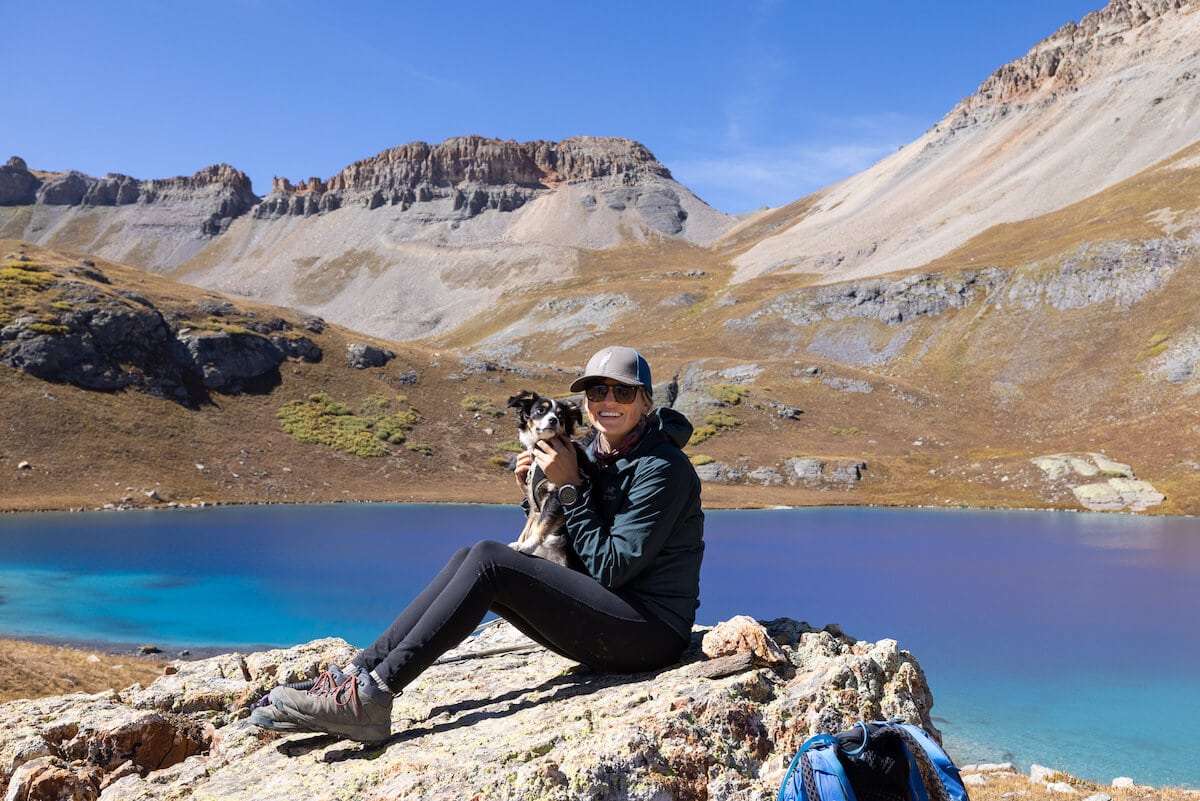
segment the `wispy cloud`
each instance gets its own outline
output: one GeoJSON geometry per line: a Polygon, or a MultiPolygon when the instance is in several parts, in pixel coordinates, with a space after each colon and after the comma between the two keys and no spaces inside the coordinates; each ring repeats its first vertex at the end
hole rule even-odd
{"type": "Polygon", "coordinates": [[[789,143],[735,147],[691,155],[666,162],[674,177],[712,206],[729,213],[738,213],[762,207],[784,205],[868,168],[918,136],[922,129],[919,123],[893,116],[823,124],[820,136],[789,143]]]}

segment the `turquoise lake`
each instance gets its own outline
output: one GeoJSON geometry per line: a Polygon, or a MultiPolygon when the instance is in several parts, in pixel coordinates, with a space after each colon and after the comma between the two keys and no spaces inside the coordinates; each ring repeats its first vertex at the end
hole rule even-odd
{"type": "MultiPolygon", "coordinates": [[[[1071,513],[820,508],[707,512],[705,561],[698,623],[712,624],[737,614],[800,619],[819,627],[833,622],[858,639],[894,638],[923,665],[936,700],[933,714],[956,763],[1014,761],[1024,771],[1034,762],[1102,782],[1127,775],[1144,784],[1200,787],[1200,635],[1199,628],[1200,520],[1071,513]]],[[[517,506],[340,504],[0,516],[0,635],[182,648],[288,645],[324,636],[340,636],[359,646],[369,643],[455,549],[481,538],[510,539],[523,522],[517,506]]]]}

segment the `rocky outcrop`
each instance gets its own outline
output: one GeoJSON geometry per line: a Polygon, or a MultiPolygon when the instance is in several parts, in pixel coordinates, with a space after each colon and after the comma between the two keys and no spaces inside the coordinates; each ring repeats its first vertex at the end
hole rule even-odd
{"type": "MultiPolygon", "coordinates": [[[[829,320],[852,318],[876,319],[889,326],[896,326],[921,316],[932,316],[985,299],[1007,280],[1008,273],[998,268],[952,274],[921,274],[894,278],[880,278],[807,288],[779,295],[750,320],[769,315],[781,317],[794,325],[806,326],[829,320]]],[[[747,319],[730,322],[731,327],[743,326],[747,319]]]]}
{"type": "Polygon", "coordinates": [[[786,460],[780,465],[751,467],[715,461],[704,462],[695,466],[701,481],[728,484],[757,484],[765,486],[784,486],[823,490],[853,490],[862,479],[868,467],[867,462],[855,459],[825,459],[813,457],[793,457],[786,460]]]}
{"type": "Polygon", "coordinates": [[[1047,305],[1059,310],[1084,308],[1110,302],[1126,307],[1162,287],[1178,266],[1196,254],[1196,244],[1186,239],[1164,238],[1131,242],[1119,241],[1083,247],[1049,262],[1037,262],[1017,271],[993,267],[949,273],[920,273],[897,277],[884,277],[809,287],[781,293],[755,313],[726,322],[727,327],[737,329],[768,317],[777,317],[799,327],[853,318],[876,320],[892,328],[921,317],[929,317],[984,302],[1013,302],[1025,308],[1047,305]]]}
{"type": "MultiPolygon", "coordinates": [[[[636,186],[646,177],[671,178],[670,173],[642,144],[622,139],[575,137],[558,143],[541,141],[523,143],[472,136],[448,139],[437,146],[418,141],[387,150],[374,157],[355,162],[330,179],[311,178],[294,185],[286,179],[276,177],[271,191],[253,211],[256,218],[316,215],[354,204],[372,209],[391,205],[405,212],[415,204],[442,203],[462,217],[472,217],[487,209],[510,212],[562,183],[608,179],[617,185],[636,186]]],[[[667,233],[679,233],[681,207],[667,193],[632,190],[624,194],[609,192],[606,203],[645,207],[654,228],[675,228],[667,233]],[[663,205],[670,207],[664,219],[658,212],[663,205]]]]}
{"type": "Polygon", "coordinates": [[[964,119],[986,108],[996,109],[994,113],[1007,113],[1006,106],[1020,104],[1042,91],[1058,93],[1069,92],[1091,79],[1106,60],[1106,52],[1111,48],[1120,48],[1140,28],[1156,23],[1165,15],[1174,13],[1190,5],[1189,0],[1112,0],[1103,8],[1089,13],[1077,23],[1069,22],[1030,50],[1025,56],[999,68],[983,82],[976,93],[962,101],[956,110],[964,119]]]}
{"type": "Polygon", "coordinates": [[[1167,498],[1149,482],[1137,479],[1129,465],[1115,461],[1100,453],[1063,453],[1037,457],[1032,460],[1050,482],[1068,487],[1081,506],[1092,511],[1130,511],[1139,512],[1162,503],[1167,498]]]}
{"type": "Polygon", "coordinates": [[[200,200],[205,207],[200,219],[200,234],[214,236],[224,231],[232,220],[247,212],[259,200],[252,192],[250,179],[243,173],[225,164],[212,165],[191,176],[152,180],[138,180],[125,175],[111,173],[101,178],[95,178],[73,170],[40,178],[29,171],[24,160],[13,156],[0,171],[0,206],[39,204],[46,206],[79,206],[90,207],[143,205],[194,200],[200,200]]]}
{"type": "Polygon", "coordinates": [[[19,272],[36,282],[39,312],[20,315],[0,328],[0,363],[45,380],[68,383],[90,390],[115,391],[131,387],[192,406],[207,400],[209,391],[230,394],[266,391],[280,382],[279,367],[288,357],[310,362],[321,360],[322,350],[285,320],[251,321],[262,333],[240,325],[214,322],[216,307],[194,310],[206,327],[198,328],[180,311],[164,313],[148,299],[127,290],[111,289],[102,272],[87,264],[78,269],[81,280],[53,273],[32,262],[13,262],[22,266],[19,272]]]}
{"type": "Polygon", "coordinates": [[[0,788],[6,798],[201,799],[424,799],[433,797],[578,799],[661,798],[737,801],[773,797],[795,750],[811,733],[839,731],[861,718],[902,717],[935,732],[930,716],[932,697],[919,664],[891,640],[859,643],[833,626],[821,631],[787,618],[761,625],[743,616],[712,629],[698,628],[681,663],[656,672],[630,675],[595,673],[536,646],[504,624],[492,627],[443,658],[398,697],[393,710],[393,737],[382,746],[363,746],[317,734],[282,735],[258,730],[246,720],[252,700],[275,683],[311,676],[328,661],[344,664],[354,651],[341,640],[321,640],[291,649],[173,663],[173,672],[150,685],[97,696],[73,695],[0,705],[0,788]]]}
{"type": "Polygon", "coordinates": [[[28,205],[37,201],[37,191],[41,181],[28,170],[25,160],[15,156],[10,158],[4,166],[0,167],[0,206],[21,205],[28,205]]]}

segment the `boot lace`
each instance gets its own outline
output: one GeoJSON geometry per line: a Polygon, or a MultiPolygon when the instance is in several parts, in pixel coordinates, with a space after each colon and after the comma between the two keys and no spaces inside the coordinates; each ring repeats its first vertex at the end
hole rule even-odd
{"type": "Polygon", "coordinates": [[[321,696],[335,695],[340,688],[349,680],[353,680],[354,677],[339,671],[335,674],[332,670],[324,670],[317,676],[308,692],[309,694],[321,696]]]}
{"type": "Polygon", "coordinates": [[[336,674],[326,669],[318,677],[313,686],[308,692],[312,695],[331,696],[338,707],[345,707],[352,704],[356,717],[361,717],[361,703],[358,696],[358,677],[340,672],[336,674]]]}

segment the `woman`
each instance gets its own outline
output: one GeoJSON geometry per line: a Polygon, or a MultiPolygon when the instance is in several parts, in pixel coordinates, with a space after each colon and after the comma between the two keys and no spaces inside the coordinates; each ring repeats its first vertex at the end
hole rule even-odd
{"type": "Polygon", "coordinates": [[[648,362],[631,347],[609,347],[595,354],[569,390],[584,393],[583,408],[596,433],[581,466],[574,445],[565,437],[542,442],[517,458],[516,477],[521,486],[535,463],[560,488],[569,538],[584,567],[583,573],[515,550],[491,539],[460,550],[371,646],[359,653],[344,671],[332,665],[308,691],[278,686],[269,695],[270,704],[254,710],[250,720],[268,729],[321,731],[364,742],[378,742],[390,736],[392,699],[440,656],[464,640],[491,611],[537,642],[565,657],[602,671],[633,672],[652,670],[674,663],[688,643],[698,604],[699,576],[704,546],[699,478],[682,450],[693,430],[684,415],[667,408],[652,409],[652,381],[648,362]]]}

